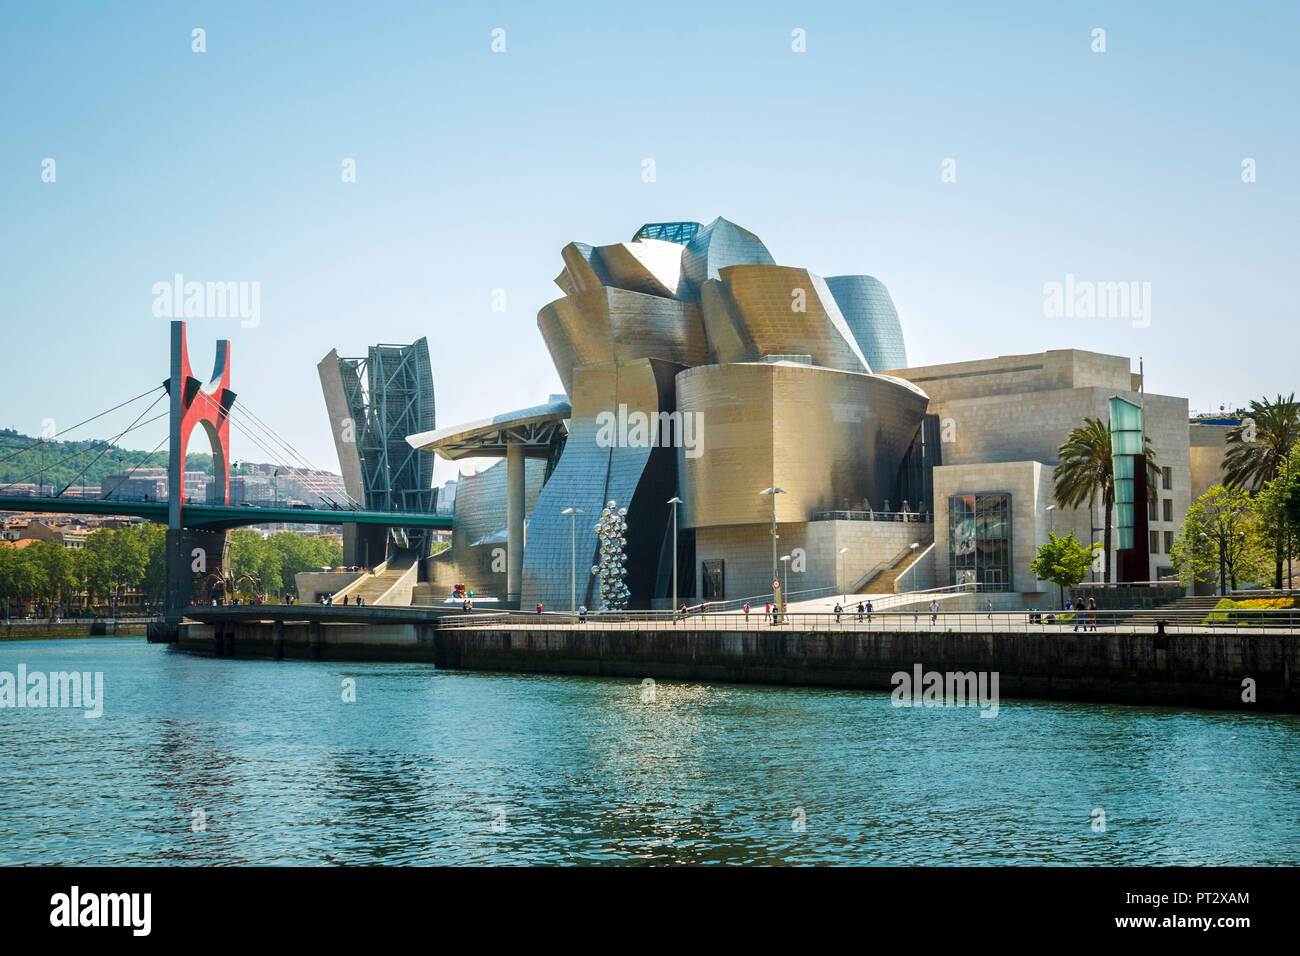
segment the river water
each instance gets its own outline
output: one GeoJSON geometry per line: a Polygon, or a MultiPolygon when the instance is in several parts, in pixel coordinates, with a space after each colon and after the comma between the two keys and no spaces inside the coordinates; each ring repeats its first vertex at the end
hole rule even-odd
{"type": "Polygon", "coordinates": [[[100,671],[104,680],[103,715],[90,720],[78,709],[0,709],[0,864],[1119,864],[1300,864],[1300,717],[1004,699],[992,720],[973,708],[896,708],[887,693],[696,683],[659,683],[648,701],[638,680],[441,672],[429,665],[208,659],[128,638],[0,643],[0,672],[100,671]],[[355,682],[355,702],[345,702],[349,679],[355,682]]]}

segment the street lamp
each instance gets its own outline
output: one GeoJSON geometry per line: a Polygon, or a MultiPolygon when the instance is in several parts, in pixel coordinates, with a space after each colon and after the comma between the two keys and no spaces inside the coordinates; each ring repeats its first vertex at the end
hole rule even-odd
{"type": "Polygon", "coordinates": [[[569,515],[571,519],[571,613],[576,612],[576,515],[583,513],[582,509],[571,507],[565,509],[560,513],[569,515]]]}
{"type": "MultiPolygon", "coordinates": [[[[1049,516],[1049,536],[1054,536],[1054,513],[1057,508],[1055,504],[1047,506],[1045,510],[1049,516]]],[[[1063,595],[1063,586],[1058,583],[1058,606],[1063,606],[1064,602],[1063,595]]]]}
{"type": "MultiPolygon", "coordinates": [[[[772,565],[773,581],[777,579],[778,566],[777,555],[777,539],[776,494],[785,493],[784,489],[775,486],[758,492],[762,495],[770,495],[772,504],[772,525],[771,529],[772,539],[772,551],[773,561],[772,565]]],[[[776,606],[778,602],[775,588],[773,588],[773,605],[776,606]]]]}
{"type": "MultiPolygon", "coordinates": [[[[838,549],[837,556],[837,581],[843,589],[842,568],[841,569],[842,562],[840,557],[849,549],[845,547],[838,549]]],[[[842,602],[847,603],[847,598],[846,591],[842,591],[842,602]]]]}
{"type": "Polygon", "coordinates": [[[672,601],[671,610],[675,616],[678,605],[678,579],[677,548],[678,530],[677,507],[684,502],[679,497],[675,496],[666,502],[672,506],[673,528],[672,540],[673,544],[672,555],[672,601]]]}

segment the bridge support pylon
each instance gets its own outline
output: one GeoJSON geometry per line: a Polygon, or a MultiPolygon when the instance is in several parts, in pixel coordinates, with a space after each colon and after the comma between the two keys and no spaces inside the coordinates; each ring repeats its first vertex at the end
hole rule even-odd
{"type": "Polygon", "coordinates": [[[213,504],[229,505],[230,433],[229,414],[236,396],[230,387],[230,340],[218,340],[213,373],[206,384],[193,375],[188,353],[185,322],[174,320],[171,324],[170,374],[166,384],[170,400],[168,486],[168,525],[166,544],[164,620],[161,627],[151,629],[150,641],[174,641],[192,594],[192,582],[196,576],[204,576],[222,568],[227,553],[225,532],[188,528],[185,524],[185,458],[189,437],[199,425],[207,435],[213,459],[213,504]]]}

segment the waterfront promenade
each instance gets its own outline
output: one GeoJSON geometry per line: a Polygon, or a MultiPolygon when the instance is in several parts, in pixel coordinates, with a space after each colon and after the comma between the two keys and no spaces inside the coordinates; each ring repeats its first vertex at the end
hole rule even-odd
{"type": "Polygon", "coordinates": [[[590,615],[584,624],[570,614],[472,613],[405,607],[262,606],[198,609],[181,630],[180,649],[214,656],[360,660],[427,661],[442,669],[525,672],[888,689],[893,675],[919,664],[934,670],[997,672],[1005,696],[1300,712],[1300,645],[1293,615],[1254,611],[1239,624],[1167,624],[1154,612],[1096,612],[1097,630],[1074,630],[1071,622],[1050,624],[1028,613],[885,613],[858,622],[855,615],[787,615],[774,625],[762,613],[674,614],[653,612],[590,615]]]}

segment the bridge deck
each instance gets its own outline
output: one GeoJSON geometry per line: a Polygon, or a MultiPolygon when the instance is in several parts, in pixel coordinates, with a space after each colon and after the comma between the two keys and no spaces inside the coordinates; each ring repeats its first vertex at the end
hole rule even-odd
{"type": "MultiPolygon", "coordinates": [[[[245,525],[283,523],[306,524],[339,524],[350,523],[399,527],[451,529],[453,519],[448,515],[358,510],[188,504],[183,506],[183,522],[186,527],[220,530],[245,525]]],[[[73,498],[48,498],[0,495],[0,511],[138,516],[162,524],[168,521],[168,505],[166,501],[125,501],[73,498]]]]}

